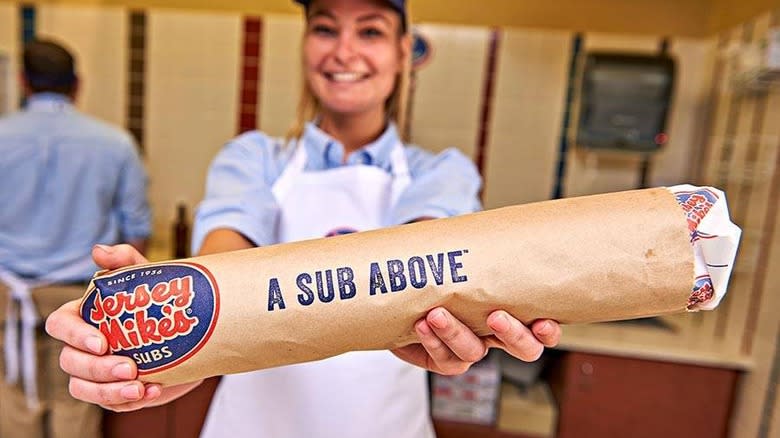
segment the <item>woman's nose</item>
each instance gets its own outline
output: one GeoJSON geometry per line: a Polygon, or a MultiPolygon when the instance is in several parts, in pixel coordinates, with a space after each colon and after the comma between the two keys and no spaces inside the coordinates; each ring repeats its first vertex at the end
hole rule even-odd
{"type": "Polygon", "coordinates": [[[348,63],[356,54],[354,37],[346,32],[340,34],[334,49],[334,55],[337,61],[344,63],[348,63]]]}

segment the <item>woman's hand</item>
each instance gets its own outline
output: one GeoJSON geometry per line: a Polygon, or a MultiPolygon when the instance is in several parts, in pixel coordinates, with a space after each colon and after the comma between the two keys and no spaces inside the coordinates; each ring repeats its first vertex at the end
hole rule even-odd
{"type": "MultiPolygon", "coordinates": [[[[60,366],[70,377],[69,389],[72,396],[80,400],[96,404],[113,411],[128,411],[166,403],[180,397],[199,385],[201,381],[163,388],[156,384],[145,384],[137,380],[137,366],[128,356],[106,355],[108,347],[107,341],[100,331],[83,321],[79,313],[80,300],[74,300],[63,305],[48,317],[46,323],[46,331],[50,335],[66,344],[60,356],[60,366]]],[[[146,259],[132,246],[124,244],[108,247],[99,245],[93,248],[92,255],[97,265],[104,269],[115,269],[134,264],[147,263],[146,259]]]]}
{"type": "Polygon", "coordinates": [[[394,354],[403,360],[437,373],[447,375],[454,375],[463,373],[474,363],[484,358],[490,347],[501,348],[513,356],[528,362],[537,360],[541,355],[545,347],[554,347],[559,341],[562,332],[559,324],[551,320],[538,320],[526,326],[503,310],[494,311],[487,318],[487,325],[494,333],[490,336],[480,337],[445,309],[440,307],[431,310],[426,316],[415,324],[415,330],[420,342],[393,350],[394,354]]]}

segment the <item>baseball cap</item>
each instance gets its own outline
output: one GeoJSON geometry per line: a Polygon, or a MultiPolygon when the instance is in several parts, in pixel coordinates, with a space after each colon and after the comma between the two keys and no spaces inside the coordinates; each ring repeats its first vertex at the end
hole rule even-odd
{"type": "MultiPolygon", "coordinates": [[[[385,0],[392,8],[398,12],[401,17],[404,29],[406,30],[407,21],[407,17],[406,0],[385,0]]],[[[292,0],[296,3],[300,4],[304,6],[304,8],[308,8],[312,0],[292,0]]]]}

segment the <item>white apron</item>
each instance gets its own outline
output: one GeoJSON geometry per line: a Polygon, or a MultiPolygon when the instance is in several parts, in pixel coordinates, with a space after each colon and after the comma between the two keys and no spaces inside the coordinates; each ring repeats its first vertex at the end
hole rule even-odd
{"type": "MultiPolygon", "coordinates": [[[[352,352],[324,360],[223,377],[211,405],[201,438],[367,438],[425,438],[434,436],[429,414],[426,371],[401,361],[388,351],[352,352]]],[[[403,146],[398,142],[391,153],[392,176],[378,167],[363,165],[351,165],[323,171],[303,172],[307,157],[304,146],[299,143],[290,162],[272,188],[281,210],[277,237],[280,243],[337,234],[342,230],[370,230],[387,225],[387,215],[410,180],[403,146]]]]}

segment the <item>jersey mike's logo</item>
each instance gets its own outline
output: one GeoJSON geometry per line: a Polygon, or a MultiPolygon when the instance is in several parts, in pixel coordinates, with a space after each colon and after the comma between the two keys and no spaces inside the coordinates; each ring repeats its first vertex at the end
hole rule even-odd
{"type": "Polygon", "coordinates": [[[718,195],[705,188],[694,191],[689,191],[679,192],[675,194],[676,199],[678,203],[683,209],[687,216],[688,225],[692,241],[698,240],[698,238],[707,237],[703,233],[699,233],[697,229],[700,223],[709,212],[718,199],[718,195]]]}
{"type": "Polygon", "coordinates": [[[711,278],[709,274],[699,276],[695,279],[693,289],[687,304],[688,309],[693,309],[698,303],[705,303],[711,299],[714,295],[714,287],[711,278]]]}
{"type": "Polygon", "coordinates": [[[207,341],[214,329],[219,312],[219,295],[217,285],[211,273],[202,266],[192,263],[174,263],[123,270],[94,278],[94,287],[81,304],[81,315],[83,319],[99,329],[107,339],[112,353],[130,357],[135,361],[140,375],[161,371],[181,363],[196,353],[207,341]]]}

